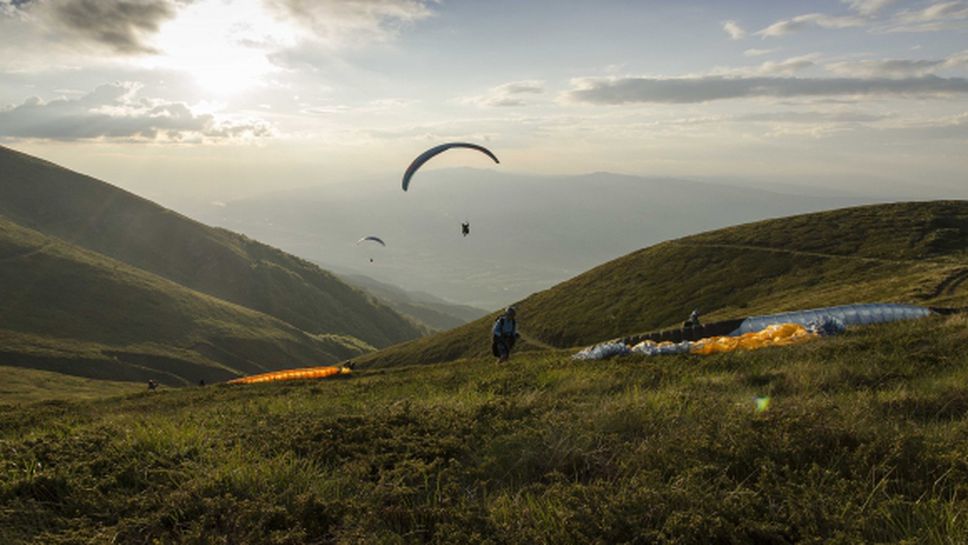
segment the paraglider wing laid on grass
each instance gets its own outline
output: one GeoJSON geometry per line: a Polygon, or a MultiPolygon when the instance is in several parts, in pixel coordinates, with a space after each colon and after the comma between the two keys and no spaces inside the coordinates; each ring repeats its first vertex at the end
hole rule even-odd
{"type": "Polygon", "coordinates": [[[402,189],[407,192],[412,176],[424,164],[432,158],[448,150],[455,148],[464,148],[476,150],[487,155],[496,163],[501,163],[491,151],[484,147],[476,144],[457,142],[452,142],[439,145],[427,150],[414,159],[405,172],[402,181],[402,189]]]}
{"type": "Polygon", "coordinates": [[[327,378],[333,376],[347,374],[351,374],[351,369],[346,367],[323,366],[325,367],[313,367],[297,369],[283,370],[229,380],[227,384],[249,384],[270,382],[327,378]]]}
{"type": "Polygon", "coordinates": [[[685,328],[675,331],[669,330],[604,342],[586,348],[572,357],[581,360],[597,360],[630,353],[648,355],[681,354],[686,353],[706,355],[737,350],[747,350],[798,343],[821,336],[839,334],[848,326],[860,326],[923,318],[931,315],[935,311],[925,307],[901,304],[855,304],[749,317],[742,320],[731,320],[693,328],[685,328]],[[700,337],[702,332],[724,331],[700,337]]]}
{"type": "Polygon", "coordinates": [[[738,335],[762,330],[770,325],[785,323],[795,323],[805,326],[812,322],[824,317],[832,318],[840,321],[847,326],[869,325],[902,320],[916,319],[926,317],[932,314],[931,309],[914,305],[879,303],[873,304],[858,304],[828,307],[746,318],[731,335],[738,335]]]}

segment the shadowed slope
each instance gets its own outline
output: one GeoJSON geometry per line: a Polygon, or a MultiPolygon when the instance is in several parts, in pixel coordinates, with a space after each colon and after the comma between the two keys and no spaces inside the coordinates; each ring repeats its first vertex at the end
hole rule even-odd
{"type": "Polygon", "coordinates": [[[151,378],[170,384],[192,384],[201,379],[215,381],[255,372],[285,367],[332,362],[372,348],[350,337],[310,335],[276,318],[197,292],[125,264],[22,227],[0,218],[0,284],[4,291],[0,303],[0,365],[34,368],[93,378],[140,381],[151,378]]]}
{"type": "Polygon", "coordinates": [[[308,262],[230,231],[208,227],[113,186],[30,156],[0,147],[0,213],[19,224],[135,266],[195,290],[274,316],[308,332],[350,335],[375,346],[384,346],[420,336],[421,329],[392,310],[344,283],[333,275],[308,262]]]}

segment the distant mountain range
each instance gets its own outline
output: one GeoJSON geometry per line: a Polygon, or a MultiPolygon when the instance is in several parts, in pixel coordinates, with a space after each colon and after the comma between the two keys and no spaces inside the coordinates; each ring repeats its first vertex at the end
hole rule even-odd
{"type": "Polygon", "coordinates": [[[525,176],[490,170],[446,169],[421,171],[405,194],[396,179],[368,180],[271,193],[194,210],[193,214],[206,222],[227,227],[329,266],[358,270],[371,277],[410,290],[428,291],[444,299],[493,310],[644,245],[739,223],[871,202],[855,196],[810,196],[783,192],[785,187],[773,191],[684,180],[597,173],[575,176],[525,176]],[[387,248],[369,248],[354,244],[360,237],[373,234],[384,237],[387,248]],[[470,221],[471,236],[460,236],[460,223],[470,221]]]}
{"type": "Polygon", "coordinates": [[[172,384],[219,379],[260,370],[325,363],[420,336],[426,329],[314,264],[230,231],[209,227],[108,184],[0,146],[0,364],[54,370],[88,377],[136,380],[155,378],[172,384]]]}

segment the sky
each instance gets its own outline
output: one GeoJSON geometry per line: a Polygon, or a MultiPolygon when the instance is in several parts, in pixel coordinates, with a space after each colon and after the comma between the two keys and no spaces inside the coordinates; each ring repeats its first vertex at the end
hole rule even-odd
{"type": "Polygon", "coordinates": [[[968,0],[669,1],[465,0],[0,0],[0,143],[96,176],[172,207],[194,201],[216,203],[272,191],[381,176],[394,185],[409,161],[423,149],[444,141],[461,140],[486,144],[503,160],[497,168],[483,156],[458,153],[440,157],[432,167],[491,167],[522,174],[575,174],[604,171],[639,175],[786,183],[876,193],[880,188],[924,198],[968,198],[968,0]]]}

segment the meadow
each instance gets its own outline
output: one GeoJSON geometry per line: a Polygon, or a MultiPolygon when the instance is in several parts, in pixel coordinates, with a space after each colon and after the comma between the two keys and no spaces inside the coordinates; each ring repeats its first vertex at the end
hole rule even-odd
{"type": "Polygon", "coordinates": [[[170,389],[95,400],[41,402],[0,412],[0,543],[82,543],[277,543],[901,543],[954,544],[968,542],[968,323],[956,316],[873,327],[797,346],[714,356],[631,357],[601,362],[575,362],[567,351],[536,351],[517,355],[507,366],[482,358],[439,364],[362,370],[344,379],[302,383],[170,389]]]}

